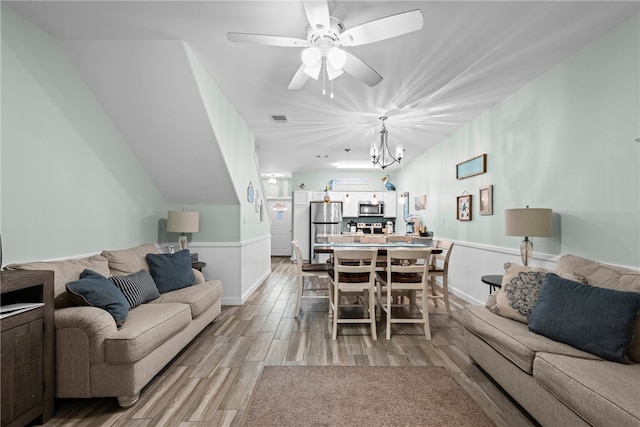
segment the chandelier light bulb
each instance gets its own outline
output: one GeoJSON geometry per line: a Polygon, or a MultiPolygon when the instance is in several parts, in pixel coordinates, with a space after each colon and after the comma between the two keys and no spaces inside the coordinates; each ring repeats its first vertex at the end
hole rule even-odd
{"type": "Polygon", "coordinates": [[[398,161],[400,161],[403,157],[404,148],[402,144],[396,144],[395,149],[395,156],[398,161]]]}

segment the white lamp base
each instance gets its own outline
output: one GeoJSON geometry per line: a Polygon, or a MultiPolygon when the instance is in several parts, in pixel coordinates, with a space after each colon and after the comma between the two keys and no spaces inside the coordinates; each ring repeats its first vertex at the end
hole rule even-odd
{"type": "Polygon", "coordinates": [[[524,237],[524,239],[521,243],[520,246],[521,258],[524,266],[528,266],[532,258],[533,250],[533,245],[532,241],[529,240],[528,237],[524,237]]]}
{"type": "Polygon", "coordinates": [[[187,236],[184,233],[179,236],[179,240],[178,242],[181,250],[182,250],[186,249],[188,244],[187,240],[187,236]]]}

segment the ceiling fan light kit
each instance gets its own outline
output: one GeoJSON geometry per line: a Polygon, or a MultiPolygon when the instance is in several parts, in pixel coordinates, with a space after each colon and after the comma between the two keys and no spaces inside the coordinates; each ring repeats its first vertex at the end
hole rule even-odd
{"type": "MultiPolygon", "coordinates": [[[[422,29],[424,21],[421,10],[414,10],[383,17],[346,30],[341,20],[330,15],[328,1],[303,0],[303,5],[308,22],[306,30],[307,39],[268,35],[229,32],[227,36],[230,41],[282,47],[304,47],[301,53],[301,64],[289,84],[288,89],[293,90],[301,89],[310,77],[317,80],[322,72],[323,78],[323,96],[325,92],[325,76],[330,81],[341,75],[346,73],[370,86],[375,86],[383,79],[375,70],[359,58],[341,48],[363,45],[399,36],[422,29]]],[[[333,89],[330,96],[333,98],[333,89]]]]}

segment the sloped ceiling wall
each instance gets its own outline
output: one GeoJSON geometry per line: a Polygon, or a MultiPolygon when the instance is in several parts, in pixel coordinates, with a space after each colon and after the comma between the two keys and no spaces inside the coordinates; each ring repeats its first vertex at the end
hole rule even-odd
{"type": "Polygon", "coordinates": [[[203,103],[189,63],[183,42],[172,40],[90,40],[61,42],[77,68],[133,150],[156,185],[170,204],[208,204],[231,205],[239,203],[238,194],[233,190],[231,174],[224,160],[203,103]]]}

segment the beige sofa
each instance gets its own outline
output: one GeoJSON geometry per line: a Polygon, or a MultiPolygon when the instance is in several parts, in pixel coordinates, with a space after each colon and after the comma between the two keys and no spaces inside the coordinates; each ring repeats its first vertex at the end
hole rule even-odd
{"type": "MultiPolygon", "coordinates": [[[[543,426],[640,426],[640,363],[640,318],[636,317],[633,339],[627,353],[633,364],[611,362],[589,353],[531,332],[527,324],[493,313],[489,309],[495,302],[495,295],[483,306],[467,306],[463,312],[464,336],[466,350],[472,359],[543,426]]],[[[577,275],[585,279],[587,284],[613,289],[640,292],[640,273],[570,255],[560,257],[555,273],[577,275]]]]}
{"type": "Polygon", "coordinates": [[[196,285],[161,294],[159,298],[131,309],[123,326],[118,329],[113,317],[105,310],[89,306],[74,306],[67,296],[65,284],[78,279],[84,269],[90,269],[104,276],[124,276],[135,273],[143,269],[149,270],[145,257],[147,253],[160,253],[155,245],[149,244],[123,250],[107,251],[86,258],[49,262],[36,262],[8,265],[7,269],[54,270],[55,296],[56,398],[117,397],[121,407],[129,407],[137,401],[141,389],[198,334],[219,315],[221,309],[222,283],[218,280],[205,281],[200,271],[194,270],[196,285]]]}

